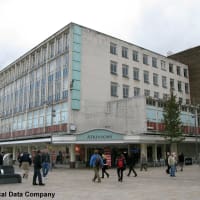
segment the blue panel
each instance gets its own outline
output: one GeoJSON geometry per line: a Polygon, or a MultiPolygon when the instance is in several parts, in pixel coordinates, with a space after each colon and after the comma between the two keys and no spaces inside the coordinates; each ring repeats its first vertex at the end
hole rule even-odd
{"type": "Polygon", "coordinates": [[[81,35],[81,27],[76,25],[74,25],[73,29],[73,33],[76,34],[81,35]]]}
{"type": "Polygon", "coordinates": [[[77,71],[81,71],[80,62],[81,61],[74,61],[73,59],[72,64],[72,69],[77,71]]]}
{"type": "Polygon", "coordinates": [[[71,89],[76,90],[80,90],[80,81],[78,80],[74,80],[73,84],[73,88],[71,89]]]}
{"type": "Polygon", "coordinates": [[[80,44],[81,42],[81,37],[78,35],[74,34],[73,37],[73,43],[77,43],[80,44]]]}
{"type": "Polygon", "coordinates": [[[72,79],[75,80],[80,80],[80,72],[78,71],[73,70],[72,73],[72,79]]]}
{"type": "Polygon", "coordinates": [[[75,52],[79,52],[80,54],[81,49],[81,45],[77,43],[73,43],[73,51],[75,52]]]}
{"type": "Polygon", "coordinates": [[[72,59],[75,61],[79,61],[80,62],[81,61],[81,57],[80,53],[76,52],[72,52],[72,59]]]}
{"type": "Polygon", "coordinates": [[[72,100],[72,109],[75,110],[80,110],[80,100],[72,100]]]}
{"type": "Polygon", "coordinates": [[[78,90],[72,90],[72,100],[79,100],[80,102],[80,91],[78,90]]]}

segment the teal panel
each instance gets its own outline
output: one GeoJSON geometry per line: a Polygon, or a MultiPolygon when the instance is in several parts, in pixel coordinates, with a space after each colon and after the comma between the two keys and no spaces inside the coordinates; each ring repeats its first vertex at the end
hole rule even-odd
{"type": "Polygon", "coordinates": [[[80,81],[78,80],[74,80],[72,89],[76,90],[80,90],[80,81]]]}
{"type": "Polygon", "coordinates": [[[72,64],[72,69],[78,71],[80,71],[81,70],[80,63],[79,61],[74,61],[73,59],[72,64]]]}
{"type": "Polygon", "coordinates": [[[74,25],[73,29],[73,33],[80,35],[81,35],[81,27],[76,25],[74,25]]]}
{"type": "Polygon", "coordinates": [[[81,54],[77,52],[72,52],[72,59],[76,61],[79,61],[80,63],[81,59],[81,54]]]}
{"type": "Polygon", "coordinates": [[[80,110],[80,101],[78,100],[72,100],[71,105],[73,110],[80,110]]]}
{"type": "Polygon", "coordinates": [[[77,136],[76,140],[81,141],[108,141],[119,140],[123,140],[123,135],[121,134],[106,130],[97,129],[97,130],[88,131],[88,132],[78,135],[77,136]]]}
{"type": "Polygon", "coordinates": [[[77,71],[73,70],[72,73],[72,79],[75,80],[80,80],[80,74],[81,76],[80,71],[77,71]]]}
{"type": "Polygon", "coordinates": [[[80,91],[78,90],[72,90],[72,100],[79,100],[80,102],[80,91]]]}
{"type": "Polygon", "coordinates": [[[80,35],[78,35],[74,34],[73,37],[73,43],[79,43],[80,44],[81,43],[81,39],[80,35]]]}
{"type": "Polygon", "coordinates": [[[77,43],[73,43],[73,51],[75,52],[79,52],[80,54],[81,49],[81,45],[77,43]]]}

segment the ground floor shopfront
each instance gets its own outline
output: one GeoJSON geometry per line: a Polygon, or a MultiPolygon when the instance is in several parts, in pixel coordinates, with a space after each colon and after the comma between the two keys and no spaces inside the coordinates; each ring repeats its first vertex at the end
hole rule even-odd
{"type": "MultiPolygon", "coordinates": [[[[119,133],[104,129],[94,129],[80,134],[64,135],[55,135],[51,137],[26,140],[22,140],[5,142],[0,142],[1,150],[6,153],[13,153],[13,160],[17,160],[17,157],[20,152],[26,151],[30,152],[33,156],[38,149],[42,150],[47,148],[51,156],[52,166],[61,165],[68,167],[75,168],[87,167],[91,156],[95,149],[99,149],[100,154],[105,154],[109,165],[114,168],[115,164],[115,160],[117,156],[121,152],[127,157],[129,153],[134,153],[136,159],[139,164],[141,153],[145,154],[150,165],[156,166],[157,165],[164,165],[164,161],[166,157],[166,152],[170,150],[170,146],[163,138],[158,135],[139,134],[137,135],[127,135],[119,133]]],[[[200,148],[199,141],[195,138],[188,138],[182,143],[174,146],[174,151],[178,153],[183,152],[186,157],[192,157],[194,161],[198,152],[200,148]]]]}

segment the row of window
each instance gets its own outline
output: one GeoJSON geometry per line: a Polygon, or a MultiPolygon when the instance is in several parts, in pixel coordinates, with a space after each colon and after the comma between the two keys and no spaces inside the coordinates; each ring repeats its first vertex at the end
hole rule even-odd
{"type": "MultiPolygon", "coordinates": [[[[122,90],[123,98],[127,98],[131,96],[139,96],[143,95],[150,98],[151,94],[150,90],[145,89],[144,92],[145,93],[142,93],[140,88],[138,87],[134,87],[133,90],[133,95],[128,94],[130,93],[130,86],[126,85],[123,85],[123,86],[122,90]]],[[[118,97],[118,92],[119,84],[115,82],[111,82],[111,96],[116,97],[118,97]]],[[[159,94],[159,92],[154,92],[153,95],[153,97],[159,99],[159,98],[166,99],[168,96],[168,94],[163,94],[162,98],[159,94]]],[[[183,99],[181,98],[179,98],[179,102],[183,102],[183,99]]],[[[187,98],[186,103],[189,103],[189,99],[188,100],[187,98]]]]}
{"type": "MultiPolygon", "coordinates": [[[[182,75],[187,78],[188,76],[188,70],[187,68],[183,68],[183,73],[180,66],[176,66],[176,73],[177,75],[182,76],[182,75]]],[[[121,49],[121,56],[128,59],[129,57],[129,49],[125,47],[122,46],[121,49]]],[[[132,60],[137,62],[141,61],[140,60],[139,52],[135,50],[132,50],[132,60]]],[[[110,53],[114,55],[118,55],[117,52],[117,44],[113,43],[110,43],[110,53]]],[[[146,54],[142,54],[142,63],[146,65],[150,65],[150,56],[149,56],[146,54]]],[[[158,59],[156,57],[152,57],[151,62],[152,67],[158,68],[158,59]]],[[[163,60],[160,61],[160,66],[162,70],[167,70],[166,67],[166,62],[163,60]]],[[[175,69],[174,69],[175,67],[173,63],[169,63],[169,67],[168,71],[172,73],[174,73],[175,69]]]]}
{"type": "MultiPolygon", "coordinates": [[[[129,76],[129,66],[123,64],[122,67],[122,76],[126,78],[130,77],[129,76]]],[[[111,74],[117,75],[117,63],[113,61],[111,61],[110,66],[110,70],[111,74]]],[[[139,81],[140,81],[140,73],[139,68],[135,68],[134,66],[133,71],[133,79],[139,81]]],[[[143,72],[143,76],[144,82],[145,83],[149,84],[150,82],[150,78],[149,71],[144,70],[143,72]]],[[[158,86],[159,86],[159,75],[155,73],[153,73],[153,85],[158,86]]],[[[167,88],[167,78],[166,76],[162,76],[162,86],[163,88],[167,88]]],[[[182,83],[181,81],[177,81],[177,87],[179,92],[183,92],[182,83]]],[[[175,81],[174,79],[170,79],[170,88],[176,89],[175,88],[175,81]]],[[[185,87],[185,93],[188,94],[189,94],[189,85],[188,83],[184,83],[185,87]]]]}
{"type": "MultiPolygon", "coordinates": [[[[0,79],[1,83],[9,83],[9,82],[14,80],[19,76],[23,74],[28,72],[29,70],[41,65],[47,62],[48,59],[52,59],[55,56],[59,55],[69,49],[69,35],[68,33],[64,33],[45,44],[41,47],[36,50],[32,53],[28,55],[24,58],[12,66],[6,71],[1,74],[0,75],[0,79]]],[[[60,59],[58,59],[56,64],[59,65],[60,61],[60,59]]]]}

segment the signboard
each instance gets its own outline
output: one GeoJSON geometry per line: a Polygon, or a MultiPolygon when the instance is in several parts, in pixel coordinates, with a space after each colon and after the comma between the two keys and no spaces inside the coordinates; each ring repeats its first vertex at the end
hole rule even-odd
{"type": "Polygon", "coordinates": [[[96,130],[92,130],[76,136],[76,140],[79,141],[108,141],[119,140],[123,140],[123,136],[122,134],[113,132],[108,130],[102,129],[94,129],[96,130]]]}

